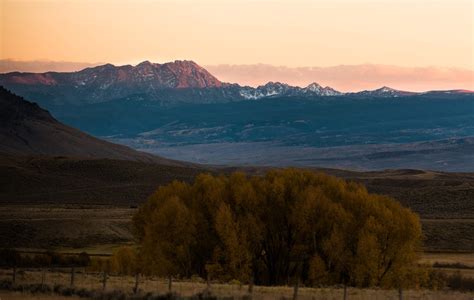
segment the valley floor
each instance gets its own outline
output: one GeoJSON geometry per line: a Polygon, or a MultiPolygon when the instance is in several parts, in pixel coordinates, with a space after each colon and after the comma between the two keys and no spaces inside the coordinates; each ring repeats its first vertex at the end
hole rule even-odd
{"type": "Polygon", "coordinates": [[[113,139],[112,141],[165,157],[178,160],[204,164],[263,166],[274,166],[321,167],[342,169],[363,170],[407,169],[405,168],[454,172],[468,172],[474,169],[474,137],[453,139],[425,142],[404,143],[398,144],[369,144],[327,147],[295,146],[277,142],[226,142],[174,145],[153,142],[144,138],[130,139],[113,139]]]}

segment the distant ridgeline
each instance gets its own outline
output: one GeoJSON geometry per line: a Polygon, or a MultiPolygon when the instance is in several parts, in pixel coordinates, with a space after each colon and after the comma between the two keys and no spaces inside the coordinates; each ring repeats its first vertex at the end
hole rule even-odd
{"type": "MultiPolygon", "coordinates": [[[[70,104],[77,105],[106,102],[121,99],[152,101],[164,105],[173,105],[179,103],[219,103],[244,100],[253,100],[266,98],[287,96],[292,97],[323,97],[340,96],[363,97],[398,97],[416,95],[421,93],[401,91],[385,87],[371,91],[363,91],[355,93],[342,93],[330,87],[323,87],[315,82],[303,88],[276,82],[270,82],[256,88],[221,82],[206,70],[192,61],[178,61],[162,64],[152,63],[147,60],[135,66],[128,65],[116,66],[110,64],[89,68],[76,72],[64,72],[28,73],[13,72],[0,75],[0,84],[29,99],[37,101],[41,104],[60,105],[70,104]]],[[[451,91],[433,91],[421,94],[426,95],[467,94],[472,92],[461,90],[451,91]]]]}

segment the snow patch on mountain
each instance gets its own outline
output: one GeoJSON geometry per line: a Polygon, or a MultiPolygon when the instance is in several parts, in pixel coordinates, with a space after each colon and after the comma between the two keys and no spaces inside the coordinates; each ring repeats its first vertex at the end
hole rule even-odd
{"type": "Polygon", "coordinates": [[[274,97],[281,96],[300,96],[304,97],[313,96],[336,96],[344,94],[329,87],[323,87],[316,83],[312,83],[304,88],[293,86],[286,84],[278,82],[270,82],[266,84],[259,86],[256,88],[246,87],[242,87],[238,93],[245,99],[250,100],[256,100],[264,98],[274,97]]]}

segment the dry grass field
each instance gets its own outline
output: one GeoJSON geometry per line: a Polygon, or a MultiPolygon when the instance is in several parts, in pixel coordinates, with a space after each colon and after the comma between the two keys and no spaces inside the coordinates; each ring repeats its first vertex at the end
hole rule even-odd
{"type": "Polygon", "coordinates": [[[454,274],[458,271],[464,277],[474,278],[474,253],[444,253],[442,252],[438,253],[428,252],[424,252],[420,260],[420,263],[427,264],[432,266],[436,266],[436,269],[442,271],[447,274],[450,275],[454,274]]]}
{"type": "Polygon", "coordinates": [[[2,293],[0,290],[0,300],[76,300],[81,299],[81,298],[74,296],[68,296],[48,295],[34,294],[18,292],[7,292],[3,291],[2,293]]]}
{"type": "MultiPolygon", "coordinates": [[[[4,244],[24,250],[40,250],[49,249],[59,251],[66,251],[78,252],[85,251],[91,254],[110,254],[116,246],[133,242],[133,237],[130,230],[131,218],[137,209],[123,206],[99,205],[69,205],[48,204],[36,205],[0,205],[0,244],[4,244]]],[[[422,219],[422,224],[425,237],[425,250],[430,251],[443,252],[447,253],[452,252],[474,252],[474,219],[422,219]]]]}
{"type": "Polygon", "coordinates": [[[426,263],[432,265],[436,263],[449,264],[453,264],[460,263],[470,268],[474,269],[474,257],[473,253],[442,253],[428,252],[423,254],[421,261],[422,263],[426,263]]]}
{"type": "Polygon", "coordinates": [[[0,206],[0,244],[7,244],[16,248],[32,250],[52,249],[59,250],[86,251],[91,254],[101,253],[110,254],[114,246],[132,241],[132,235],[130,229],[132,215],[136,209],[130,208],[92,205],[88,206],[78,205],[65,205],[61,206],[55,205],[18,205],[20,206],[12,205],[8,206],[0,206]]]}
{"type": "MultiPolygon", "coordinates": [[[[214,296],[218,298],[229,297],[233,299],[241,299],[248,295],[248,285],[211,283],[209,289],[205,282],[197,279],[193,281],[172,281],[172,292],[183,297],[190,297],[208,290],[214,296]]],[[[448,299],[473,300],[474,293],[465,293],[446,290],[437,291],[421,290],[403,290],[403,299],[448,299]]],[[[298,290],[298,299],[323,299],[330,300],[343,299],[343,287],[310,288],[301,286],[298,290]]],[[[269,300],[274,299],[293,299],[294,287],[288,286],[269,287],[261,286],[254,286],[252,295],[253,299],[269,300]]],[[[348,298],[360,300],[367,299],[399,299],[399,294],[397,290],[372,289],[365,289],[347,288],[348,298]]],[[[161,278],[150,278],[140,277],[139,282],[139,289],[142,294],[148,293],[163,294],[168,293],[168,280],[161,278]]],[[[102,274],[83,273],[78,269],[75,278],[75,287],[91,290],[102,290],[102,274]]],[[[136,278],[129,276],[109,276],[106,285],[106,291],[120,290],[132,293],[136,278]]],[[[44,282],[52,286],[57,285],[70,286],[70,275],[65,269],[64,271],[46,272],[44,282]]],[[[17,284],[24,284],[41,283],[42,272],[30,270],[28,271],[20,271],[17,280],[17,284]]],[[[75,299],[56,296],[52,297],[13,293],[0,292],[2,299],[75,299]]],[[[11,278],[11,270],[0,270],[0,280],[11,278]]]]}

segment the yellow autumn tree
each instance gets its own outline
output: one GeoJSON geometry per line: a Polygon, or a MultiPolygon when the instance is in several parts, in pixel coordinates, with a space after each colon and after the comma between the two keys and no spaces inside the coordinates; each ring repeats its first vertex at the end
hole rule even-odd
{"type": "Polygon", "coordinates": [[[123,246],[114,251],[110,259],[110,266],[111,272],[122,275],[134,275],[138,270],[138,263],[136,251],[135,249],[129,246],[123,246]]]}
{"type": "Polygon", "coordinates": [[[196,231],[192,213],[190,211],[178,196],[172,196],[163,199],[163,203],[157,207],[157,209],[150,214],[150,221],[146,223],[143,231],[146,238],[143,241],[141,249],[142,264],[146,273],[167,276],[176,275],[189,276],[193,274],[192,253],[193,247],[196,243],[195,235],[196,231]]]}
{"type": "Polygon", "coordinates": [[[332,284],[341,283],[357,286],[401,286],[413,280],[414,273],[410,271],[416,262],[421,240],[421,227],[417,216],[394,200],[387,197],[368,193],[362,185],[322,174],[298,169],[271,170],[262,176],[248,176],[243,173],[215,176],[208,174],[199,175],[193,184],[174,182],[158,189],[134,216],[135,233],[139,243],[144,272],[165,275],[189,276],[195,274],[225,281],[236,279],[246,283],[253,278],[257,284],[285,284],[289,278],[297,278],[307,284],[332,284]]]}

